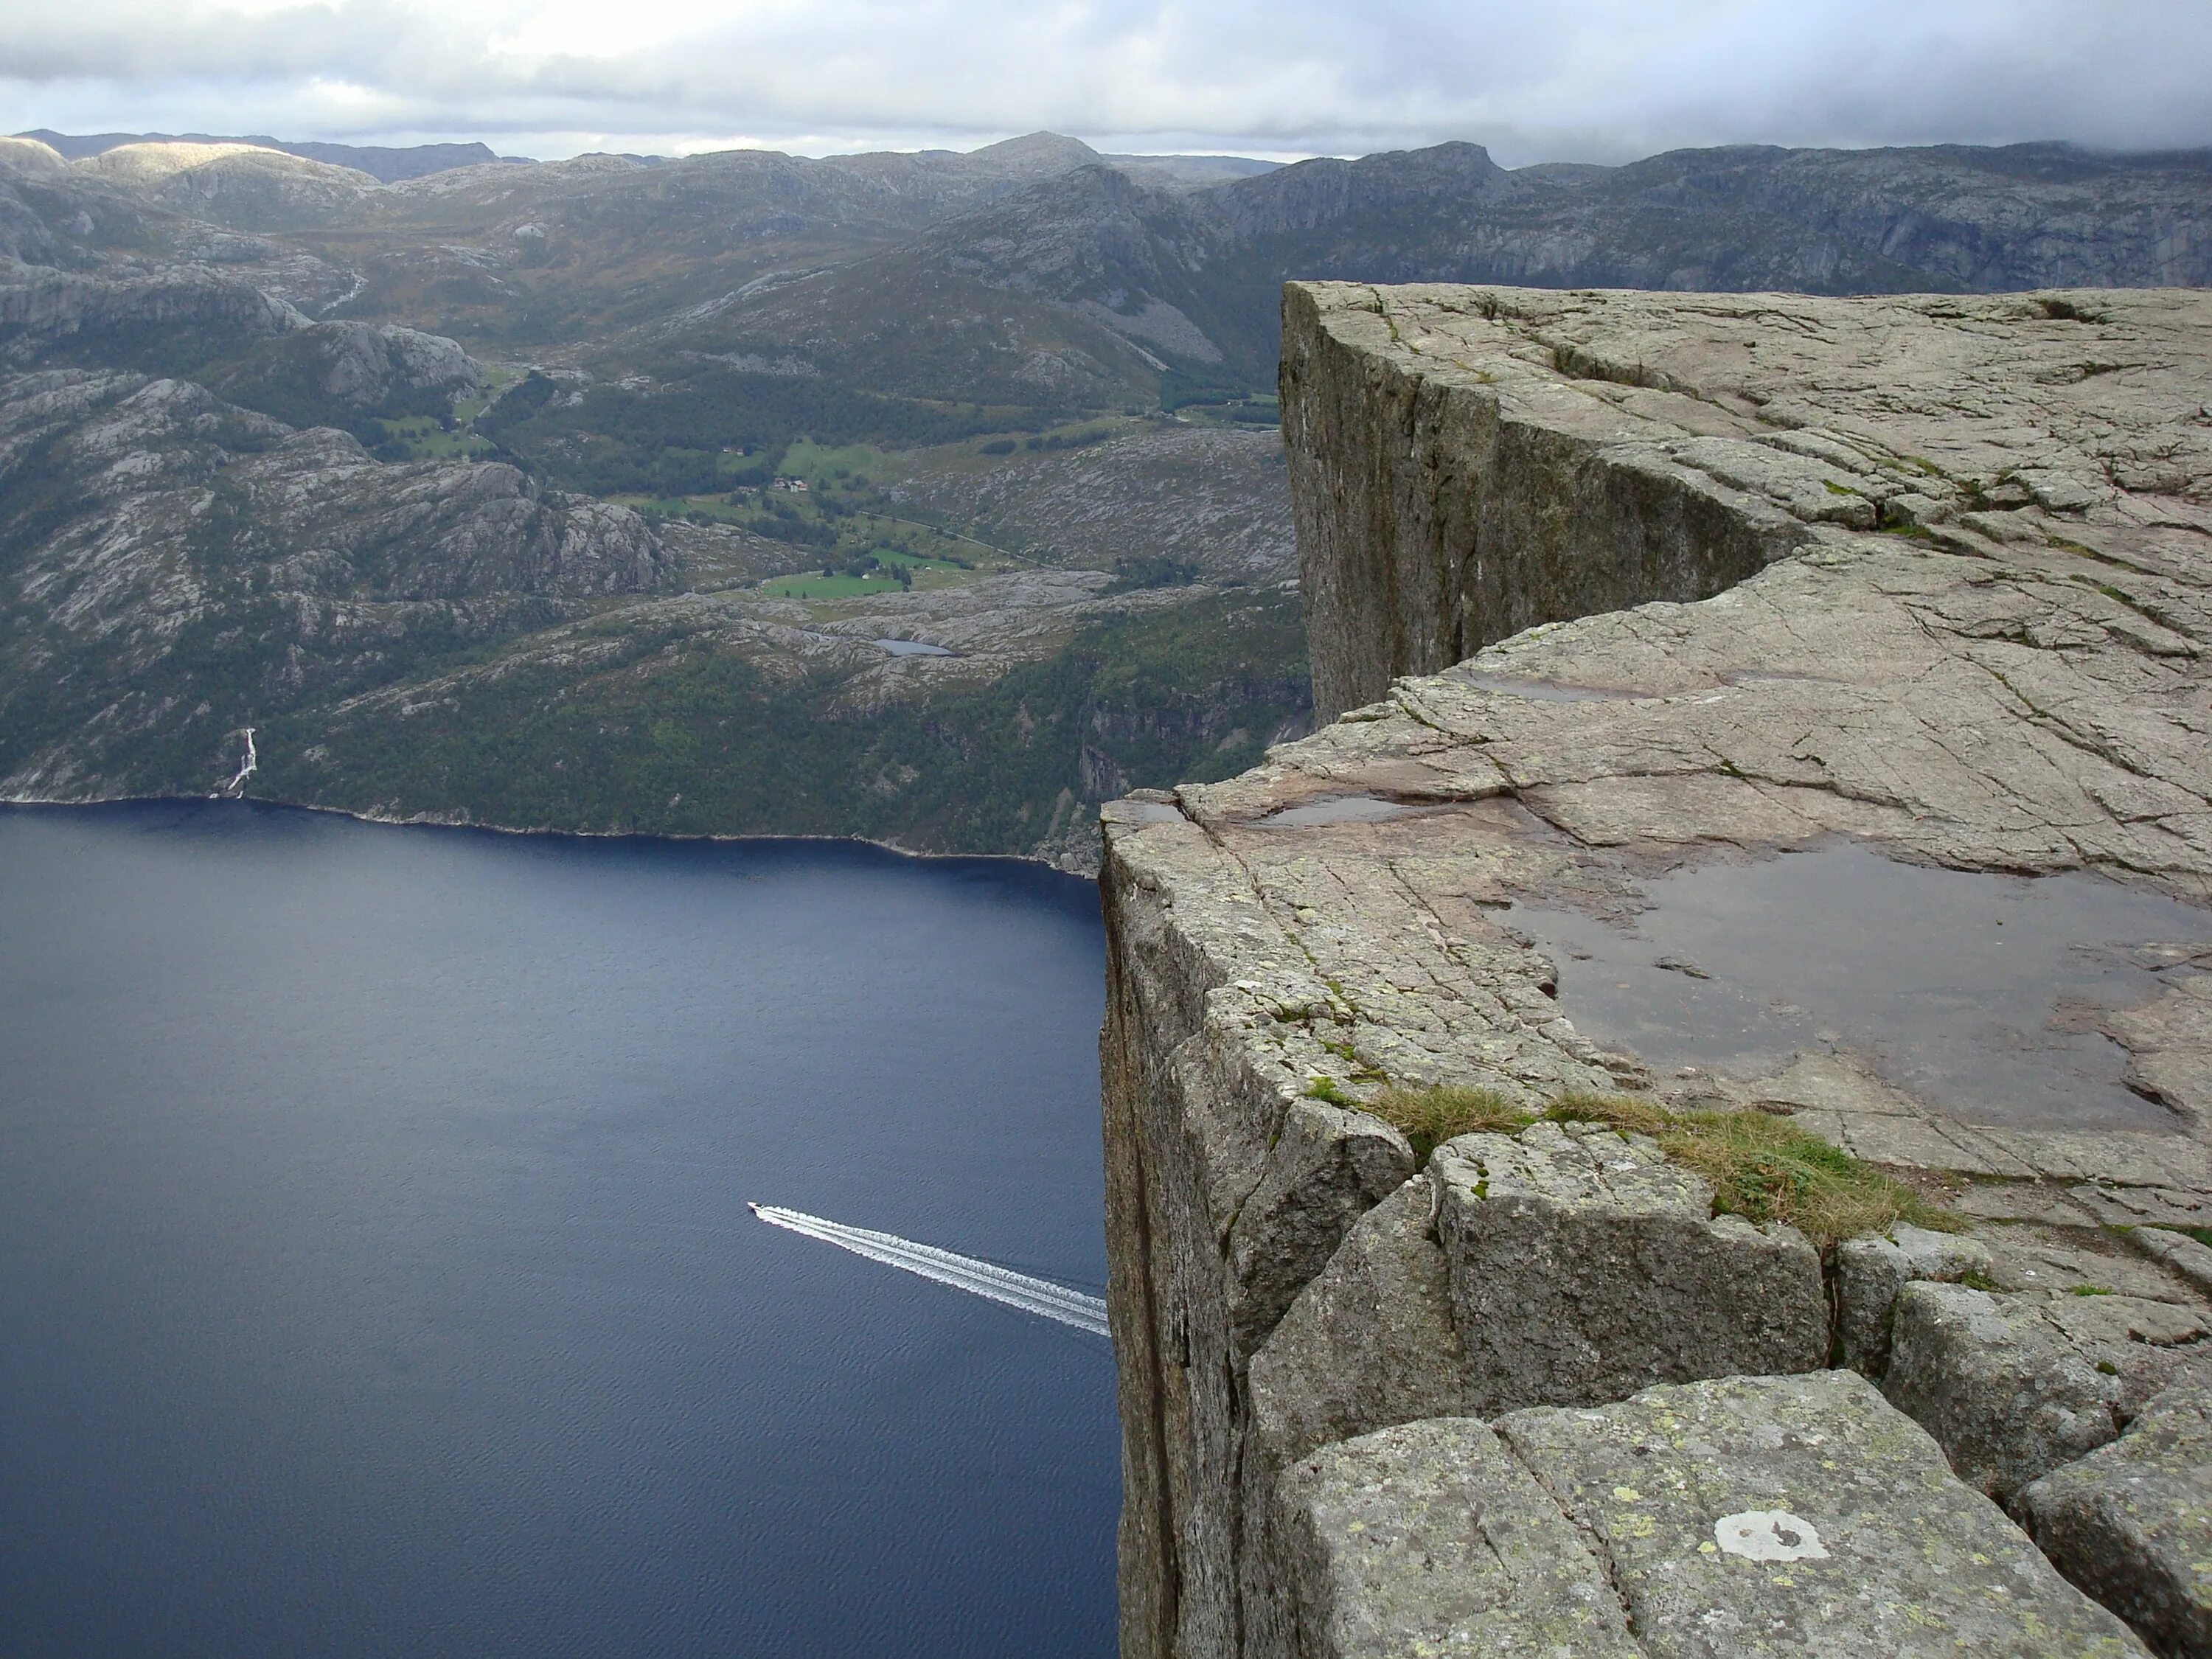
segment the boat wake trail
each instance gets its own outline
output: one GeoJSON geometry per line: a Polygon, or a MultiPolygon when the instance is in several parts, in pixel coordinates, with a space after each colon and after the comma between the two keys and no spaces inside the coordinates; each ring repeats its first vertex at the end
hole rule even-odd
{"type": "Polygon", "coordinates": [[[988,1263],[884,1233],[850,1226],[774,1206],[755,1204],[749,1206],[763,1222],[828,1243],[868,1259],[1101,1337],[1109,1336],[1105,1303],[1100,1298],[988,1263]]]}

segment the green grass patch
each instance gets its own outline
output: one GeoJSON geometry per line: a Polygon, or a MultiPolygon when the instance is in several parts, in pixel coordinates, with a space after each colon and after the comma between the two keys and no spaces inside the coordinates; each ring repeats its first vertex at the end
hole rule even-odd
{"type": "Polygon", "coordinates": [[[804,478],[811,485],[818,485],[833,476],[872,483],[877,474],[885,469],[889,458],[883,449],[866,444],[823,445],[805,437],[791,443],[778,470],[784,475],[804,478]]]}
{"type": "Polygon", "coordinates": [[[779,597],[804,599],[855,598],[903,590],[909,585],[927,587],[948,586],[970,574],[959,565],[880,544],[853,554],[836,553],[827,574],[821,568],[769,579],[760,584],[763,591],[779,597]],[[902,584],[897,573],[904,571],[908,580],[902,584]],[[872,560],[874,568],[859,568],[872,560]]]}
{"type": "Polygon", "coordinates": [[[1668,1157],[1703,1175],[1714,1186],[1716,1213],[1736,1213],[1753,1222],[1780,1221],[1795,1226],[1822,1248],[1904,1221],[1933,1230],[1958,1231],[1963,1224],[1896,1180],[1782,1118],[1758,1111],[1671,1113],[1651,1103],[1626,1097],[1569,1094],[1554,1102],[1548,1116],[1596,1122],[1652,1136],[1668,1157]]]}
{"type": "Polygon", "coordinates": [[[949,561],[918,554],[885,544],[877,544],[866,550],[886,566],[902,565],[918,572],[933,571],[950,574],[957,572],[963,568],[949,561]]]}
{"type": "Polygon", "coordinates": [[[465,428],[446,431],[434,416],[414,416],[404,417],[379,417],[376,422],[386,432],[387,442],[404,447],[410,459],[448,459],[477,457],[492,453],[495,446],[465,428]]]}
{"type": "Polygon", "coordinates": [[[842,573],[824,577],[818,570],[811,574],[775,578],[762,583],[762,591],[777,597],[806,600],[842,599],[902,592],[902,586],[895,578],[880,574],[856,578],[842,573]]]}
{"type": "Polygon", "coordinates": [[[1382,1091],[1367,1109],[1401,1131],[1423,1162],[1443,1142],[1461,1134],[1479,1132],[1515,1133],[1537,1119],[1500,1092],[1449,1085],[1417,1090],[1394,1085],[1382,1091]]]}
{"type": "Polygon", "coordinates": [[[1958,1231],[1963,1224],[1890,1176],[1778,1116],[1756,1111],[1677,1113],[1637,1097],[1574,1092],[1558,1097],[1542,1112],[1532,1112],[1493,1091],[1448,1085],[1419,1089],[1386,1087],[1365,1109],[1399,1127],[1424,1159],[1445,1139],[1477,1131],[1512,1133],[1540,1121],[1590,1122],[1653,1138],[1668,1158],[1703,1175],[1713,1186],[1715,1213],[1734,1213],[1756,1223],[1781,1222],[1796,1226],[1821,1248],[1903,1221],[1938,1231],[1958,1231]]]}

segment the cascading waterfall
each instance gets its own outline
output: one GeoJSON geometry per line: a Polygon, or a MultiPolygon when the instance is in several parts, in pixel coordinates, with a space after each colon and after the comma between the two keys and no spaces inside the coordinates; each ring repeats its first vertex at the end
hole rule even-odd
{"type": "Polygon", "coordinates": [[[774,1206],[754,1204],[748,1206],[759,1219],[917,1275],[1101,1337],[1110,1336],[1103,1299],[988,1263],[884,1233],[851,1226],[774,1206]]]}

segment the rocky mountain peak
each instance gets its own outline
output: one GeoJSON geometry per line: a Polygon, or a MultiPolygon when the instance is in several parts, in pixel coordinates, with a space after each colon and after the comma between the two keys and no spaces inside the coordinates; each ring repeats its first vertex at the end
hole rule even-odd
{"type": "Polygon", "coordinates": [[[0,136],[0,168],[30,174],[54,174],[64,171],[67,164],[64,157],[50,145],[35,139],[0,136]]]}
{"type": "Polygon", "coordinates": [[[1041,131],[984,147],[969,153],[968,159],[1001,172],[1042,177],[1100,163],[1106,158],[1090,146],[1077,138],[1041,131]]]}

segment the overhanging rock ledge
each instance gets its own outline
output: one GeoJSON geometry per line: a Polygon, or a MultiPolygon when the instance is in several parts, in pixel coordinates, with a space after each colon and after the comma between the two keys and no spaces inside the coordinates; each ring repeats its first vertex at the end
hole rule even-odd
{"type": "MultiPolygon", "coordinates": [[[[1128,1659],[1338,1653],[2142,1652],[2116,1607],[2160,1649],[2212,1625],[2212,1574],[2188,1574],[2208,1492],[2200,1436],[2130,1437],[2200,1380],[2212,1255],[2190,1235],[2212,1215],[2212,295],[2158,290],[1864,301],[1295,283],[1285,292],[1283,398],[1322,729],[1239,778],[1105,809],[1109,976],[1104,1064],[1111,1290],[1123,1427],[1122,1643],[1128,1659]],[[1548,907],[1633,939],[1667,880],[1840,845],[1962,881],[2062,875],[2094,915],[2102,893],[2165,907],[2158,934],[2070,939],[2110,994],[2053,1001],[2049,1026],[2111,1054],[2119,1115],[2087,1091],[2056,1107],[1953,1097],[1865,1001],[1790,1012],[1814,1036],[1681,1065],[1577,1014],[1574,968],[1520,923],[1548,907]],[[1533,1108],[1575,1090],[1771,1112],[1947,1193],[1973,1235],[1897,1234],[1821,1255],[1790,1229],[1729,1218],[1649,1141],[1571,1125],[1451,1141],[1429,1160],[1363,1105],[1386,1083],[1469,1085],[1533,1108]],[[2152,1457],[2170,1517],[2098,1494],[2152,1457]],[[2041,1527],[2070,1585],[1997,1504],[2041,1527]],[[2032,1397],[2049,1411],[2015,1425],[2004,1402],[2032,1397]]],[[[1850,984],[1853,933],[1803,938],[1850,984]]]]}

